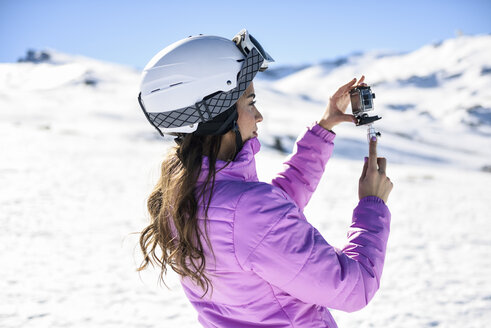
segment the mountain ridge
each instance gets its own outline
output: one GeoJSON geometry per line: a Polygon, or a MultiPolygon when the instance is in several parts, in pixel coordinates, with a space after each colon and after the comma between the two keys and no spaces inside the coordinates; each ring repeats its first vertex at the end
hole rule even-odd
{"type": "MultiPolygon", "coordinates": [[[[267,146],[289,152],[295,138],[305,126],[319,118],[336,89],[354,77],[365,73],[367,82],[376,94],[374,113],[384,118],[374,125],[383,133],[379,150],[399,163],[449,163],[464,167],[478,168],[489,164],[491,156],[490,138],[491,132],[491,62],[487,55],[491,50],[491,35],[459,37],[428,45],[408,53],[390,53],[386,51],[370,51],[324,61],[318,64],[280,67],[275,70],[273,66],[269,77],[255,79],[258,107],[266,118],[260,126],[260,137],[267,146]],[[418,161],[411,155],[418,152],[424,160],[418,161]],[[424,154],[433,154],[434,160],[427,160],[431,157],[424,154]],[[468,160],[458,156],[471,156],[468,160]]],[[[94,133],[101,137],[108,137],[105,126],[110,124],[114,135],[141,136],[155,132],[148,124],[137,104],[140,72],[130,67],[101,61],[82,56],[65,54],[52,50],[33,51],[18,63],[0,63],[0,106],[7,109],[0,114],[4,120],[52,127],[84,134],[94,133]]],[[[355,139],[361,150],[366,147],[364,127],[354,127],[343,122],[337,129],[339,144],[353,145],[355,139]]],[[[358,158],[353,151],[339,147],[338,156],[353,159],[358,158]]]]}

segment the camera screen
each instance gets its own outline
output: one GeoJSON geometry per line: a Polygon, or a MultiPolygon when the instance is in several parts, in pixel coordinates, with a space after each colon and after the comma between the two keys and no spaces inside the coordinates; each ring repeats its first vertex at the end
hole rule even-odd
{"type": "Polygon", "coordinates": [[[362,90],[363,105],[364,111],[366,111],[372,109],[372,99],[371,92],[368,90],[362,90]]]}

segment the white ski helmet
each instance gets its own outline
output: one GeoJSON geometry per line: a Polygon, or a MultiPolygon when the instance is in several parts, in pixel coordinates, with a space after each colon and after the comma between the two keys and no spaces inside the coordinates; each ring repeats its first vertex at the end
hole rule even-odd
{"type": "MultiPolygon", "coordinates": [[[[267,69],[268,63],[274,61],[263,49],[260,45],[244,28],[231,40],[222,37],[206,35],[192,36],[169,45],[153,57],[143,70],[140,87],[139,102],[142,109],[150,123],[162,134],[190,133],[196,131],[200,123],[212,122],[214,118],[234,105],[249,85],[257,72],[267,69]]],[[[219,131],[221,134],[228,131],[219,131]]],[[[217,128],[216,123],[213,129],[217,128]]]]}

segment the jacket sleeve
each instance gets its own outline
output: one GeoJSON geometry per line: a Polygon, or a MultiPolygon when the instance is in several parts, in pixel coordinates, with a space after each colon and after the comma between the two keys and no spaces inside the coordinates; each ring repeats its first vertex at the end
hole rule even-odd
{"type": "Polygon", "coordinates": [[[358,310],[367,305],[379,288],[389,232],[390,212],[381,199],[371,196],[362,199],[354,210],[352,223],[348,235],[348,242],[344,248],[338,249],[328,244],[317,230],[303,218],[303,214],[290,202],[278,198],[274,204],[257,206],[260,201],[256,198],[256,205],[243,200],[236,214],[237,221],[234,233],[237,259],[244,270],[251,270],[268,282],[304,302],[349,312],[358,310]]]}
{"type": "Polygon", "coordinates": [[[272,184],[284,190],[294,201],[302,211],[307,204],[316,188],[322,176],[326,164],[332,153],[334,146],[333,141],[336,135],[316,124],[299,137],[295,145],[293,152],[284,164],[284,171],[278,174],[276,178],[272,180],[272,184]]]}

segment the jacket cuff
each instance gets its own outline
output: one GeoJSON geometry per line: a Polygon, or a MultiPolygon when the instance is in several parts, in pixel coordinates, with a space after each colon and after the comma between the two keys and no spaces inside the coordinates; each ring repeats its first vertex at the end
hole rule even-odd
{"type": "Polygon", "coordinates": [[[367,196],[363,198],[362,198],[359,203],[381,203],[385,205],[385,202],[380,198],[376,196],[367,196]]]}
{"type": "Polygon", "coordinates": [[[325,141],[332,142],[335,138],[336,134],[332,131],[322,128],[316,121],[309,129],[313,134],[319,137],[325,141]]]}
{"type": "Polygon", "coordinates": [[[357,208],[358,209],[367,208],[371,208],[371,209],[376,211],[380,211],[379,213],[390,218],[390,212],[387,206],[384,201],[380,198],[376,196],[367,196],[363,198],[359,201],[357,208]]]}
{"type": "Polygon", "coordinates": [[[379,229],[385,229],[389,230],[390,228],[391,215],[390,211],[381,198],[374,196],[368,196],[360,199],[358,206],[354,209],[353,216],[353,224],[359,227],[364,227],[369,230],[379,229]]]}

